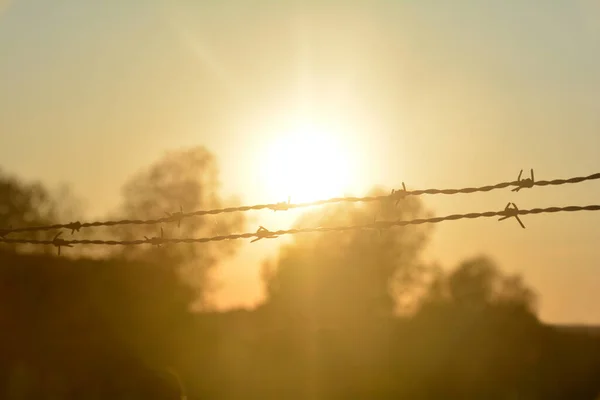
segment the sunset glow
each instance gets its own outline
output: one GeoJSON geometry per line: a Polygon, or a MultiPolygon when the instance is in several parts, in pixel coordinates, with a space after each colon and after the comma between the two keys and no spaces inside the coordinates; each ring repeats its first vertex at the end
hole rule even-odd
{"type": "Polygon", "coordinates": [[[313,201],[322,198],[343,195],[352,183],[351,179],[354,175],[349,152],[340,138],[336,135],[312,124],[302,123],[277,137],[265,146],[264,161],[262,175],[264,181],[265,188],[269,196],[284,200],[290,197],[295,202],[313,201]]]}

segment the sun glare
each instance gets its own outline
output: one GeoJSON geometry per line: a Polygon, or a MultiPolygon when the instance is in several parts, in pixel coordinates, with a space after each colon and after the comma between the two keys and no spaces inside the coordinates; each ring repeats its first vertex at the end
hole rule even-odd
{"type": "Polygon", "coordinates": [[[269,143],[264,164],[264,176],[266,188],[270,196],[284,200],[291,196],[292,202],[302,202],[343,195],[351,183],[352,174],[349,154],[338,136],[324,130],[308,124],[303,124],[287,132],[282,133],[269,143]]]}

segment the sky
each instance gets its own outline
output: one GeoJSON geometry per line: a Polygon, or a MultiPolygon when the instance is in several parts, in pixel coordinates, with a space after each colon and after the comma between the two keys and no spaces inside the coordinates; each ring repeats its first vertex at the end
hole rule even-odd
{"type": "MultiPolygon", "coordinates": [[[[515,179],[519,171],[534,168],[537,180],[586,175],[600,171],[600,1],[362,1],[220,1],[140,0],[105,2],[85,0],[0,0],[0,166],[26,179],[39,179],[51,185],[66,183],[82,198],[90,218],[103,215],[118,204],[121,185],[135,172],[159,158],[167,150],[203,144],[219,158],[223,195],[238,195],[245,204],[284,201],[287,194],[273,185],[277,164],[269,157],[272,140],[308,119],[318,121],[319,132],[330,137],[341,155],[322,162],[337,166],[348,182],[333,189],[356,195],[364,194],[373,185],[399,188],[404,181],[409,189],[477,186],[515,179]]],[[[436,224],[427,255],[447,267],[480,253],[491,255],[507,271],[520,273],[541,295],[541,319],[561,323],[600,323],[600,246],[600,213],[583,212],[524,217],[525,230],[514,221],[475,220],[436,224]]],[[[576,185],[469,195],[423,197],[426,206],[436,215],[502,209],[510,200],[522,208],[600,203],[600,183],[589,182],[576,185]]],[[[224,306],[251,304],[261,297],[259,265],[265,254],[275,254],[275,245],[259,243],[243,247],[237,258],[221,266],[218,302],[224,306]]],[[[276,229],[289,227],[291,218],[258,215],[276,229]]],[[[316,160],[314,152],[300,147],[293,154],[295,162],[316,160]]],[[[331,195],[325,190],[312,195],[331,195]]]]}

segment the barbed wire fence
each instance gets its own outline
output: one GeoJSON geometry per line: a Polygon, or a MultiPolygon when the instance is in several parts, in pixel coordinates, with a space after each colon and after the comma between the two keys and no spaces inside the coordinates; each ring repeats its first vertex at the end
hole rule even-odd
{"type": "Polygon", "coordinates": [[[338,197],[301,203],[284,202],[185,212],[181,209],[176,212],[167,212],[165,217],[150,219],[128,219],[90,222],[74,222],[41,226],[9,228],[0,229],[0,243],[13,244],[51,245],[57,247],[59,256],[63,247],[71,247],[75,245],[88,245],[127,246],[148,245],[159,246],[167,244],[190,243],[203,243],[229,240],[250,239],[254,242],[263,239],[275,238],[285,235],[322,232],[340,232],[354,230],[382,230],[400,226],[428,224],[465,219],[499,217],[500,221],[510,218],[515,218],[522,228],[526,227],[518,216],[533,214],[586,211],[600,211],[600,205],[574,206],[520,209],[513,203],[508,203],[503,210],[450,215],[438,217],[391,221],[375,221],[367,224],[330,227],[314,227],[271,231],[261,226],[254,232],[197,238],[165,238],[161,227],[161,236],[134,240],[108,240],[78,239],[68,240],[61,237],[62,231],[58,232],[52,240],[41,240],[21,238],[7,238],[11,234],[68,229],[73,233],[83,228],[104,227],[123,225],[153,225],[176,222],[179,226],[184,219],[199,216],[267,209],[275,211],[284,211],[327,204],[384,201],[393,201],[397,204],[406,197],[413,196],[442,194],[449,195],[485,192],[512,187],[513,192],[537,186],[554,186],[579,183],[590,180],[600,180],[600,173],[573,178],[535,181],[533,169],[529,178],[521,179],[523,170],[515,181],[503,182],[492,185],[454,189],[437,189],[407,190],[404,182],[399,190],[393,189],[389,195],[358,197],[338,197]]]}

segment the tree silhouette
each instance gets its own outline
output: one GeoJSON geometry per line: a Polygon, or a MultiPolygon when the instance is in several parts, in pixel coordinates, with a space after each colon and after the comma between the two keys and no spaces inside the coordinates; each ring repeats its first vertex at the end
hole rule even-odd
{"type": "Polygon", "coordinates": [[[188,308],[194,293],[182,283],[173,269],[154,263],[145,263],[140,261],[71,259],[63,257],[0,252],[0,326],[8,327],[0,332],[0,398],[31,398],[92,399],[111,398],[156,399],[178,398],[158,395],[159,390],[176,392],[173,382],[164,382],[164,370],[177,359],[177,332],[186,330],[192,317],[188,308]]]}
{"type": "MultiPolygon", "coordinates": [[[[186,212],[224,207],[225,202],[219,194],[218,168],[215,157],[203,147],[195,147],[165,153],[163,157],[131,178],[123,187],[123,202],[113,217],[132,219],[149,219],[171,215],[175,215],[182,210],[186,212]]],[[[219,243],[191,244],[165,245],[158,248],[147,246],[134,246],[119,248],[118,255],[131,259],[162,261],[172,266],[177,266],[187,279],[200,289],[207,290],[209,285],[208,273],[218,260],[232,254],[238,244],[232,241],[224,241],[219,243]]],[[[129,240],[160,237],[162,228],[165,237],[197,237],[210,236],[238,231],[243,227],[244,217],[240,212],[215,216],[194,217],[161,225],[125,225],[116,227],[109,230],[111,236],[116,239],[129,240]]]]}
{"type": "MultiPolygon", "coordinates": [[[[198,294],[180,279],[181,265],[198,265],[202,279],[217,259],[235,250],[229,245],[143,247],[123,250],[97,261],[0,250],[0,328],[0,398],[110,398],[155,399],[179,398],[182,386],[190,398],[251,398],[326,399],[371,398],[450,399],[567,398],[592,400],[599,390],[600,340],[581,332],[564,332],[541,323],[536,316],[536,295],[518,275],[505,274],[489,257],[474,257],[449,270],[431,268],[420,261],[429,230],[421,225],[390,229],[293,236],[276,260],[264,266],[267,302],[256,310],[192,313],[189,306],[198,294]],[[400,298],[417,299],[415,312],[409,316],[394,315],[400,298]]],[[[220,207],[214,158],[202,148],[170,153],[128,182],[119,215],[128,218],[153,218],[167,211],[220,207]]],[[[398,202],[331,205],[301,216],[296,227],[364,224],[380,220],[419,218],[425,213],[420,201],[410,197],[398,202]]],[[[55,222],[61,215],[62,201],[40,186],[2,177],[2,222],[21,226],[55,222]]],[[[243,222],[239,216],[228,215],[215,227],[213,218],[203,217],[163,225],[167,236],[205,236],[220,228],[234,230],[243,222]]],[[[131,239],[156,236],[161,227],[136,225],[113,230],[118,238],[131,239]]]]}
{"type": "MultiPolygon", "coordinates": [[[[362,319],[371,316],[382,316],[391,317],[394,313],[398,291],[412,290],[423,272],[419,257],[425,243],[427,230],[423,227],[409,226],[380,231],[350,231],[341,233],[295,236],[291,244],[283,245],[278,260],[265,265],[264,274],[268,297],[268,307],[281,310],[283,314],[292,315],[311,323],[361,323],[362,319]]],[[[420,217],[425,213],[420,202],[417,198],[406,198],[397,205],[392,201],[381,203],[347,203],[331,205],[303,215],[296,223],[296,227],[313,226],[359,225],[372,222],[376,219],[406,219],[420,217]]],[[[373,189],[371,194],[375,195],[385,193],[380,189],[373,189]]]]}
{"type": "Polygon", "coordinates": [[[480,256],[462,262],[452,270],[440,273],[431,286],[413,320],[411,330],[418,332],[417,347],[420,353],[410,353],[405,358],[426,360],[421,375],[432,374],[430,389],[433,397],[444,395],[450,398],[507,398],[517,395],[523,396],[531,388],[527,380],[539,360],[539,356],[542,351],[541,339],[543,331],[535,313],[536,298],[534,292],[525,285],[519,276],[504,274],[490,258],[480,256]]]}
{"type": "Polygon", "coordinates": [[[436,281],[431,284],[429,292],[424,300],[424,304],[439,302],[448,302],[457,306],[478,308],[486,306],[510,306],[534,315],[537,307],[537,298],[534,292],[526,286],[519,275],[509,275],[502,272],[494,261],[484,255],[462,261],[456,268],[446,274],[438,275],[436,281]]]}
{"type": "MultiPolygon", "coordinates": [[[[76,217],[78,213],[75,200],[66,186],[55,193],[39,182],[25,182],[0,170],[0,229],[6,229],[12,227],[27,227],[52,224],[57,223],[62,217],[76,217]]],[[[32,246],[17,244],[19,245],[2,245],[3,249],[22,250],[33,252],[48,252],[55,251],[49,246],[32,246]]],[[[25,234],[11,233],[11,237],[26,237],[30,239],[45,240],[51,239],[55,232],[47,231],[36,231],[25,234]]]]}

